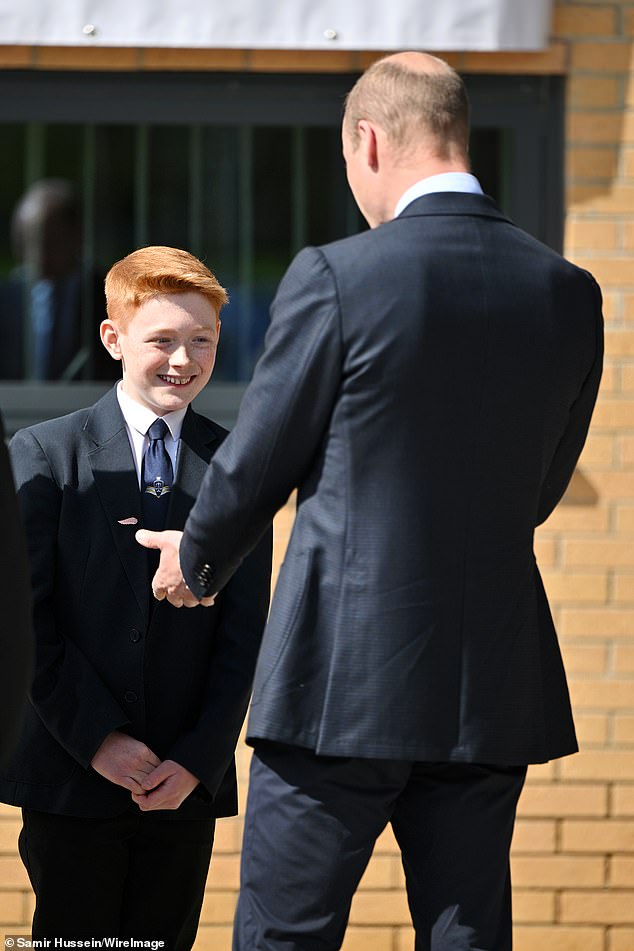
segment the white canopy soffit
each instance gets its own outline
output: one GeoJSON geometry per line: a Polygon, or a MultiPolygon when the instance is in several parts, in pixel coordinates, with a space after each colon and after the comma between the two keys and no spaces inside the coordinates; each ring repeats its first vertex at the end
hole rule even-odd
{"type": "Polygon", "coordinates": [[[552,0],[0,0],[0,43],[14,45],[147,47],[269,49],[387,50],[408,49],[478,51],[517,50],[540,50],[548,45],[552,0]]]}

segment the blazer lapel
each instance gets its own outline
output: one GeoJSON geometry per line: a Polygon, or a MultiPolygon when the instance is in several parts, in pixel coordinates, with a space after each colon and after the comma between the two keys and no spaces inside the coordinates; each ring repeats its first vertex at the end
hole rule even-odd
{"type": "Polygon", "coordinates": [[[198,493],[210,460],[219,443],[218,437],[190,407],[183,421],[174,489],[171,494],[170,506],[167,518],[167,528],[182,530],[198,493]]]}
{"type": "Polygon", "coordinates": [[[141,503],[138,479],[127,432],[114,389],[96,404],[87,421],[86,428],[97,447],[88,453],[97,492],[107,515],[114,544],[147,625],[149,615],[149,583],[147,559],[135,538],[135,532],[141,525],[141,503]]]}

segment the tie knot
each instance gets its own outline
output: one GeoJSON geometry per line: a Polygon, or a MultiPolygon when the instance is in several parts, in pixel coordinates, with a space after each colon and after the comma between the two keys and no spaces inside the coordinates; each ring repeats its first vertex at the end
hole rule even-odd
{"type": "Polygon", "coordinates": [[[153,441],[159,439],[163,441],[169,429],[163,418],[157,418],[149,428],[148,433],[149,438],[153,441]]]}

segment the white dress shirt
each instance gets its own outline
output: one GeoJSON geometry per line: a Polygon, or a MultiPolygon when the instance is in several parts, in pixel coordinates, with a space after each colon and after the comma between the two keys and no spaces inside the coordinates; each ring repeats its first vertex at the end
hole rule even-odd
{"type": "MultiPolygon", "coordinates": [[[[150,427],[158,417],[153,411],[139,403],[123,391],[121,381],[117,386],[117,397],[125,422],[135,464],[140,487],[143,457],[149,443],[148,431],[150,427]]],[[[182,425],[187,408],[165,414],[163,418],[170,432],[165,437],[165,446],[172,463],[173,471],[176,475],[179,444],[182,425]]]]}
{"type": "Polygon", "coordinates": [[[476,177],[469,173],[463,172],[448,172],[427,177],[413,184],[401,197],[395,208],[394,217],[398,216],[414,200],[424,195],[440,192],[458,192],[476,194],[484,194],[476,177]]]}

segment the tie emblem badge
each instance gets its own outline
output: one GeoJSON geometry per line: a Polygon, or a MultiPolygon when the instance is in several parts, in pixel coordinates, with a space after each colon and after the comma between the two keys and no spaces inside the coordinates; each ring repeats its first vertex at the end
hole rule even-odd
{"type": "Polygon", "coordinates": [[[158,475],[151,483],[147,484],[144,491],[149,494],[158,498],[169,493],[171,491],[171,487],[158,475]]]}

